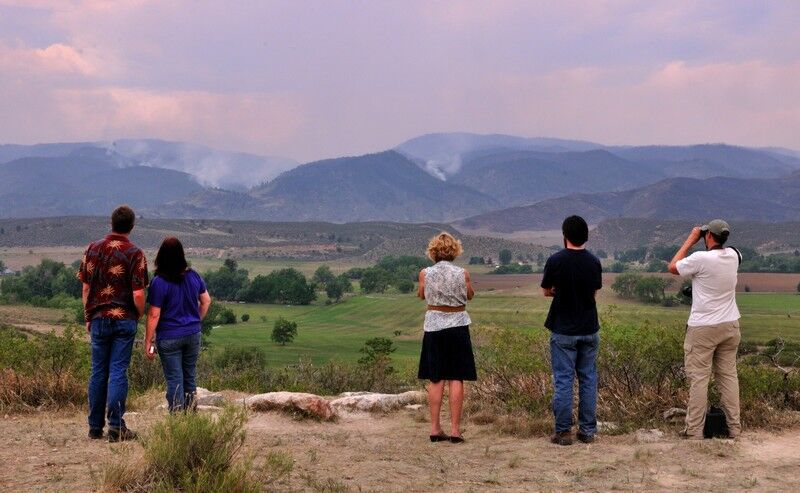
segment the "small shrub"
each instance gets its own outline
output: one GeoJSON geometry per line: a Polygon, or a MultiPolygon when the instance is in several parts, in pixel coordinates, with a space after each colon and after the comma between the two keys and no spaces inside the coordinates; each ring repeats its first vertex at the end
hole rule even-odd
{"type": "Polygon", "coordinates": [[[283,346],[287,343],[292,343],[297,334],[297,323],[289,321],[280,316],[275,322],[271,336],[271,340],[283,346]]]}
{"type": "Polygon", "coordinates": [[[399,291],[404,294],[410,293],[414,288],[414,282],[406,279],[402,279],[396,283],[396,286],[399,291]]]}
{"type": "Polygon", "coordinates": [[[248,322],[250,319],[250,315],[246,313],[245,313],[241,315],[241,321],[244,322],[248,322]]]}
{"type": "Polygon", "coordinates": [[[229,308],[225,308],[220,312],[218,320],[222,324],[234,324],[237,322],[237,318],[233,310],[229,308]]]}
{"type": "Polygon", "coordinates": [[[192,413],[168,415],[162,422],[157,423],[142,440],[144,456],[140,469],[124,463],[106,467],[104,480],[106,488],[121,491],[169,491],[254,492],[261,490],[261,485],[252,472],[252,460],[241,457],[245,435],[246,411],[229,406],[217,418],[204,414],[192,413]]]}

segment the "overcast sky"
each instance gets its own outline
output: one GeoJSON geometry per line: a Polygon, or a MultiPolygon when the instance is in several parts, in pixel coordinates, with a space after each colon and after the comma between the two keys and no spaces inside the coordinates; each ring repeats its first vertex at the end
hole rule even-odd
{"type": "Polygon", "coordinates": [[[302,161],[381,150],[428,131],[462,131],[585,139],[610,144],[729,142],[742,145],[800,147],[800,1],[568,1],[304,1],[52,0],[0,0],[0,143],[20,143],[150,137],[197,142],[223,148],[292,157],[302,161]]]}

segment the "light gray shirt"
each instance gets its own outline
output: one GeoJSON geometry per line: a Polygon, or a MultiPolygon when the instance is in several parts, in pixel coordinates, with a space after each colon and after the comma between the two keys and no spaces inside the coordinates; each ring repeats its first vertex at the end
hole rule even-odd
{"type": "MultiPolygon", "coordinates": [[[[447,261],[441,261],[425,269],[425,285],[424,289],[425,299],[428,305],[439,306],[465,306],[467,302],[467,288],[465,274],[465,270],[447,261]]],[[[425,315],[424,331],[431,332],[453,327],[467,326],[471,324],[470,316],[466,311],[450,313],[433,310],[428,310],[425,315]]]]}

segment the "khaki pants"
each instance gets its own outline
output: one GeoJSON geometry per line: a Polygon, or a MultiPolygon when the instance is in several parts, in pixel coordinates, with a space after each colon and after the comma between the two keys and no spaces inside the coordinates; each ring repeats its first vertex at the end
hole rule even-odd
{"type": "Polygon", "coordinates": [[[738,436],[741,432],[738,376],[736,364],[737,351],[741,338],[738,320],[708,326],[688,327],[684,343],[685,361],[685,369],[690,385],[690,392],[686,418],[686,432],[688,436],[702,439],[708,403],[708,386],[712,371],[721,397],[721,406],[725,414],[731,437],[738,436]]]}

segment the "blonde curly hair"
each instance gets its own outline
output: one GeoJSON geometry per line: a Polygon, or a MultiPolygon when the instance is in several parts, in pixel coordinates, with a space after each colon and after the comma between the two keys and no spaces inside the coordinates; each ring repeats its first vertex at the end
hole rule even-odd
{"type": "Polygon", "coordinates": [[[445,231],[430,239],[427,250],[427,254],[430,259],[435,262],[442,261],[453,261],[463,252],[463,248],[461,242],[453,236],[445,231]]]}

